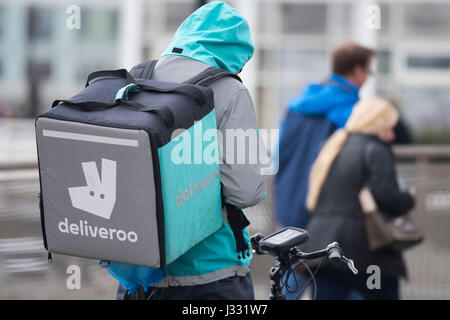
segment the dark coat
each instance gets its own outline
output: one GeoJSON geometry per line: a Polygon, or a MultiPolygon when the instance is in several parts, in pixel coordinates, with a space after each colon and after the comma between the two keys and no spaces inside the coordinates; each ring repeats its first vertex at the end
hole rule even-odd
{"type": "MultiPolygon", "coordinates": [[[[413,208],[415,202],[409,193],[399,189],[396,178],[394,158],[389,146],[373,136],[361,134],[351,134],[331,167],[321,192],[317,206],[307,227],[311,239],[301,248],[306,251],[320,250],[333,241],[337,241],[343,249],[345,255],[354,260],[356,266],[360,273],[365,274],[369,265],[378,265],[381,270],[381,275],[398,278],[406,276],[406,267],[401,254],[388,248],[374,252],[369,249],[363,214],[361,208],[358,196],[362,186],[367,185],[372,193],[379,209],[384,215],[393,217],[401,215],[413,208]]],[[[324,260],[325,267],[329,263],[324,260]]],[[[319,262],[315,261],[313,265],[319,262]]]]}

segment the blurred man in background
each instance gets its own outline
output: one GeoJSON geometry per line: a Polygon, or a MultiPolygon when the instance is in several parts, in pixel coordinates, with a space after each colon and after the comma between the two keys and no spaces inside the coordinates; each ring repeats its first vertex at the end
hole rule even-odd
{"type": "MultiPolygon", "coordinates": [[[[371,72],[371,62],[376,51],[354,43],[346,43],[336,49],[332,55],[332,74],[322,82],[309,84],[299,94],[288,101],[287,110],[281,126],[279,146],[279,170],[275,178],[275,198],[276,220],[283,226],[291,226],[303,228],[307,225],[310,215],[305,205],[310,169],[326,139],[337,129],[343,128],[352,111],[353,107],[359,99],[359,89],[363,86],[371,72]]],[[[287,299],[294,298],[293,294],[286,292],[287,299]]],[[[297,279],[302,277],[297,275],[297,279]]]]}

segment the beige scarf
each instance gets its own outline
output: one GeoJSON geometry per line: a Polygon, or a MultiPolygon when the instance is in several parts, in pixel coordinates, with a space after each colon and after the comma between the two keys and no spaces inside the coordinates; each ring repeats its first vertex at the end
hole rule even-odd
{"type": "Polygon", "coordinates": [[[386,100],[375,98],[376,99],[361,100],[354,106],[353,111],[348,120],[344,128],[336,131],[326,142],[313,165],[309,179],[309,188],[306,203],[308,210],[313,211],[316,207],[322,188],[332,164],[347,140],[349,133],[377,134],[381,130],[394,127],[399,117],[398,113],[394,107],[386,100]]]}

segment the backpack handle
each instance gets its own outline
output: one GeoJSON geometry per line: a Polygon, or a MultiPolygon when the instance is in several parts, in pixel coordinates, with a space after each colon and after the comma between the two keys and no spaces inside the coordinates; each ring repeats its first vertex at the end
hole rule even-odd
{"type": "Polygon", "coordinates": [[[97,111],[106,109],[114,106],[118,103],[106,103],[93,101],[89,101],[77,102],[70,99],[58,99],[53,102],[51,108],[52,108],[56,107],[60,102],[78,106],[84,110],[89,111],[97,111]]]}
{"type": "Polygon", "coordinates": [[[55,100],[52,105],[52,108],[62,102],[65,103],[77,106],[81,108],[86,111],[98,111],[107,109],[121,104],[129,106],[133,108],[137,111],[144,112],[154,112],[158,114],[164,121],[168,128],[172,128],[175,122],[173,114],[171,110],[167,106],[151,107],[132,101],[125,100],[121,100],[114,103],[105,103],[89,101],[83,102],[76,102],[69,100],[55,100]]]}
{"type": "Polygon", "coordinates": [[[116,70],[104,70],[96,71],[88,75],[88,76],[85,87],[87,87],[91,81],[97,78],[102,77],[110,77],[121,78],[125,79],[128,83],[134,83],[134,79],[129,72],[125,69],[120,69],[116,70]]]}
{"type": "Polygon", "coordinates": [[[135,111],[144,112],[152,112],[156,113],[162,118],[166,125],[169,129],[173,127],[175,123],[175,120],[172,111],[166,106],[158,106],[156,107],[146,106],[137,102],[126,100],[121,100],[120,103],[131,107],[135,109],[135,111]]]}

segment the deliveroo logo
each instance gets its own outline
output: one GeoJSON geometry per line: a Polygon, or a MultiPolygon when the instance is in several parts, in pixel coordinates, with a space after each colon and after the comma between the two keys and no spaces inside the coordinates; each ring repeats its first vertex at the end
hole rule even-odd
{"type": "Polygon", "coordinates": [[[110,219],[116,200],[116,161],[105,159],[102,158],[101,177],[97,168],[96,162],[82,162],[82,166],[87,186],[71,187],[68,188],[72,204],[72,206],[81,210],[106,219],[110,219]]]}

